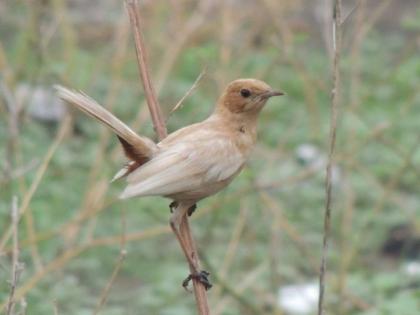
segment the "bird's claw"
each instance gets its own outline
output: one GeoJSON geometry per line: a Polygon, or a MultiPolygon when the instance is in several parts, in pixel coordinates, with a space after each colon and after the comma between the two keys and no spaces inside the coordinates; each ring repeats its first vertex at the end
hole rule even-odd
{"type": "Polygon", "coordinates": [[[191,216],[195,211],[197,207],[197,205],[195,204],[193,205],[189,208],[187,214],[188,212],[188,216],[191,216]]]}
{"type": "Polygon", "coordinates": [[[212,285],[209,280],[208,277],[210,274],[210,273],[204,270],[200,271],[201,272],[191,274],[183,281],[182,285],[184,288],[184,289],[188,291],[188,287],[189,283],[192,279],[194,279],[198,281],[205,287],[206,291],[210,289],[212,286],[212,285]]]}
{"type": "Polygon", "coordinates": [[[178,207],[178,202],[176,201],[174,201],[169,204],[170,212],[173,213],[174,209],[178,207]]]}
{"type": "MultiPolygon", "coordinates": [[[[170,212],[173,213],[174,209],[176,209],[178,206],[179,205],[177,201],[174,201],[169,204],[170,212]]],[[[197,205],[195,204],[193,205],[189,208],[187,212],[188,216],[191,216],[195,211],[197,207],[197,205]]]]}

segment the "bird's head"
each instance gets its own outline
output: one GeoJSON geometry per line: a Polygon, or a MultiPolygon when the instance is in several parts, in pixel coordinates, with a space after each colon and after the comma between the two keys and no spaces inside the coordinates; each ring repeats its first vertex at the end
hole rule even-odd
{"type": "Polygon", "coordinates": [[[219,110],[225,111],[227,110],[232,113],[239,114],[244,114],[257,115],[270,97],[282,95],[285,93],[273,90],[269,85],[262,81],[254,79],[237,79],[229,84],[222,95],[217,106],[219,110]]]}

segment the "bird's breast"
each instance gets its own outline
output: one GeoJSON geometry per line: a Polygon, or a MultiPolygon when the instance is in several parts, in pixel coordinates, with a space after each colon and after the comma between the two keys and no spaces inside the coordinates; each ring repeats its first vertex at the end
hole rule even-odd
{"type": "Polygon", "coordinates": [[[256,132],[253,130],[248,129],[246,126],[239,126],[238,130],[235,133],[235,141],[234,139],[235,144],[241,153],[242,154],[246,157],[250,154],[256,142],[256,132]]]}

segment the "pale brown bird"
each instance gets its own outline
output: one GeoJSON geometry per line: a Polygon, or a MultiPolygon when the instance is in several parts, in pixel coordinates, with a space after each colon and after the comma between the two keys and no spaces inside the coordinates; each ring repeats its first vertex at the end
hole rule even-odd
{"type": "MultiPolygon", "coordinates": [[[[125,124],[104,108],[87,96],[58,86],[59,95],[63,100],[102,122],[116,134],[122,145],[126,155],[130,162],[116,174],[113,180],[126,177],[128,184],[120,196],[123,199],[132,197],[157,195],[172,199],[171,207],[174,210],[170,220],[171,226],[178,238],[185,253],[185,242],[180,235],[179,229],[182,218],[186,213],[194,211],[196,203],[202,199],[214,194],[226,187],[241,170],[255,145],[257,133],[257,119],[261,110],[270,97],[284,94],[274,90],[267,83],[254,79],[238,79],[229,84],[219,99],[212,114],[204,121],[187,126],[172,133],[157,144],[148,138],[138,135],[125,124]]],[[[207,273],[198,271],[195,275],[208,287],[207,273]]]]}

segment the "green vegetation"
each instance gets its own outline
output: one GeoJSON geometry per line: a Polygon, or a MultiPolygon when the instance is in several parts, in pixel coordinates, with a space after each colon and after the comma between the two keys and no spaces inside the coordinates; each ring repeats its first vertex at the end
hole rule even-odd
{"type": "MultiPolygon", "coordinates": [[[[240,77],[258,77],[286,92],[286,97],[271,100],[261,116],[259,144],[248,166],[227,190],[200,203],[191,223],[206,268],[211,271],[215,287],[209,292],[210,306],[224,315],[249,314],[283,314],[276,302],[278,289],[284,285],[316,281],[321,250],[324,206],[324,167],[329,129],[330,62],[322,37],[322,28],[297,4],[269,0],[251,4],[215,4],[218,10],[184,1],[170,5],[165,1],[151,1],[143,5],[144,31],[156,86],[160,86],[159,99],[166,115],[205,67],[207,72],[200,85],[167,122],[170,131],[204,118],[209,114],[223,86],[232,79],[240,77]],[[310,144],[316,152],[312,158],[301,154],[302,146],[310,144]]],[[[386,258],[381,249],[391,228],[401,224],[410,225],[419,243],[420,236],[420,105],[419,11],[392,3],[373,21],[370,5],[362,5],[344,24],[341,94],[331,240],[327,282],[327,308],[329,314],[368,315],[390,314],[415,315],[420,313],[420,275],[408,275],[403,267],[410,261],[404,253],[386,258]]],[[[186,264],[176,241],[167,227],[169,215],[168,200],[147,198],[117,201],[124,182],[109,184],[109,180],[125,161],[115,138],[92,120],[78,113],[72,113],[73,121],[56,149],[19,225],[20,261],[25,263],[18,285],[18,310],[23,290],[28,314],[53,314],[55,305],[59,314],[92,314],[119,258],[121,235],[127,235],[125,258],[100,314],[195,314],[193,297],[183,291],[180,284],[187,274],[186,264]]],[[[66,127],[67,119],[47,124],[32,117],[28,108],[34,94],[22,102],[23,109],[18,120],[18,136],[11,135],[10,120],[5,91],[10,91],[18,104],[17,92],[22,84],[48,90],[57,83],[82,90],[109,108],[124,121],[131,122],[139,133],[154,137],[140,85],[128,21],[121,4],[104,0],[104,8],[92,10],[90,4],[69,5],[60,0],[0,4],[0,160],[3,173],[0,178],[0,237],[10,226],[11,197],[16,195],[21,206],[59,130],[66,127]]],[[[8,300],[11,267],[11,239],[0,256],[0,305],[8,300]]]]}

